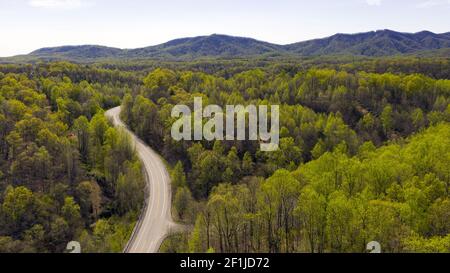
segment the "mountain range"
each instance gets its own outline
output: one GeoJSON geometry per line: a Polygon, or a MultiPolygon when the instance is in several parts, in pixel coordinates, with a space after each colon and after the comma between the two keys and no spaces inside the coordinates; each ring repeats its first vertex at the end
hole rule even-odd
{"type": "Polygon", "coordinates": [[[325,38],[284,45],[280,45],[249,38],[215,34],[208,36],[203,36],[177,39],[158,45],[135,49],[122,49],[95,45],[65,46],[39,49],[21,57],[26,58],[53,60],[58,59],[75,60],[120,59],[153,59],[188,60],[202,58],[245,58],[258,56],[267,57],[296,57],[334,55],[346,55],[375,57],[408,54],[418,54],[431,51],[444,50],[447,57],[450,50],[450,32],[439,34],[428,31],[413,33],[405,33],[388,30],[378,30],[369,32],[353,34],[338,34],[325,38]]]}

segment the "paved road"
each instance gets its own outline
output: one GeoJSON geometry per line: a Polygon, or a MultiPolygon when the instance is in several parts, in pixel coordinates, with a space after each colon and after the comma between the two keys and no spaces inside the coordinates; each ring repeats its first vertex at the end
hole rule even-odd
{"type": "Polygon", "coordinates": [[[171,217],[171,187],[169,175],[164,164],[158,154],[149,147],[135,135],[130,131],[126,127],[119,117],[120,111],[120,106],[107,111],[106,116],[111,119],[115,127],[121,127],[130,135],[135,146],[137,152],[142,162],[146,172],[146,203],[139,220],[127,245],[124,252],[133,253],[154,253],[158,252],[161,243],[168,234],[170,229],[175,227],[171,217]]]}

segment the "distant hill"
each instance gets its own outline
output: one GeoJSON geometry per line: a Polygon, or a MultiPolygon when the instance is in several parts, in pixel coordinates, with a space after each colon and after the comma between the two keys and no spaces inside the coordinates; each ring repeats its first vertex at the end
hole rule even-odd
{"type": "Polygon", "coordinates": [[[288,45],[284,47],[287,51],[303,56],[322,55],[349,55],[372,56],[386,56],[402,54],[409,54],[423,51],[440,49],[445,48],[450,48],[450,33],[436,34],[428,31],[424,31],[416,33],[402,33],[389,30],[376,31],[356,34],[337,34],[327,38],[307,41],[288,45]]]}
{"type": "Polygon", "coordinates": [[[39,49],[29,54],[10,58],[3,58],[3,61],[35,59],[56,60],[94,61],[100,59],[151,59],[188,60],[203,58],[244,58],[257,56],[270,57],[301,57],[308,56],[341,55],[368,56],[372,57],[408,54],[419,55],[430,55],[437,54],[447,56],[450,48],[450,33],[437,34],[427,31],[415,33],[403,33],[390,30],[380,30],[371,32],[352,34],[337,34],[327,38],[311,40],[287,45],[279,45],[248,38],[214,34],[209,36],[204,36],[176,39],[163,44],[135,49],[121,49],[95,45],[67,46],[39,49]]]}
{"type": "Polygon", "coordinates": [[[163,44],[139,49],[129,50],[126,54],[127,57],[170,57],[181,58],[218,57],[228,58],[269,54],[274,54],[276,55],[284,52],[283,47],[282,46],[256,40],[249,38],[237,37],[214,34],[210,36],[204,36],[189,38],[176,39],[163,44]]]}
{"type": "Polygon", "coordinates": [[[91,59],[102,58],[117,57],[124,51],[120,49],[102,46],[92,45],[84,45],[80,46],[66,46],[49,48],[45,48],[39,49],[30,53],[30,56],[54,58],[61,57],[59,58],[78,59],[91,59]]]}

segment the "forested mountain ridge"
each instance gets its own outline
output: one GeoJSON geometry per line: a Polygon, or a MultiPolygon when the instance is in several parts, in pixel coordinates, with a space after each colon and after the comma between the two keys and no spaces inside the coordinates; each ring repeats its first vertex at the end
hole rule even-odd
{"type": "Polygon", "coordinates": [[[277,54],[284,53],[283,47],[281,46],[248,38],[228,36],[224,35],[214,34],[209,36],[203,36],[188,38],[176,39],[160,45],[147,47],[146,48],[130,50],[124,53],[128,57],[172,57],[187,58],[210,57],[227,57],[254,56],[264,54],[277,54]]]}
{"type": "Polygon", "coordinates": [[[111,58],[128,58],[179,59],[192,59],[204,57],[212,57],[229,58],[257,56],[267,54],[279,55],[287,53],[282,46],[256,40],[249,38],[229,36],[225,35],[214,34],[209,36],[202,36],[177,39],[158,45],[134,49],[120,49],[108,47],[92,45],[72,46],[67,46],[39,49],[29,54],[30,57],[35,57],[55,59],[88,59],[111,58]]]}
{"type": "Polygon", "coordinates": [[[294,44],[286,46],[285,49],[289,51],[303,56],[320,55],[341,54],[371,56],[385,56],[403,54],[409,54],[429,50],[435,50],[450,47],[450,38],[448,33],[440,34],[436,34],[428,31],[424,31],[416,33],[404,33],[387,30],[380,30],[371,32],[355,34],[337,34],[324,39],[318,39],[294,44]]]}
{"type": "Polygon", "coordinates": [[[66,46],[49,48],[45,48],[39,49],[30,53],[29,55],[34,56],[53,56],[53,55],[62,57],[71,58],[101,58],[114,57],[119,55],[122,51],[121,49],[102,46],[92,45],[82,45],[80,46],[66,46]]]}
{"type": "MultiPolygon", "coordinates": [[[[333,55],[376,56],[387,56],[407,54],[422,54],[423,52],[434,51],[450,48],[450,33],[437,34],[427,31],[415,33],[403,33],[390,30],[381,30],[355,34],[337,34],[327,38],[318,39],[285,45],[279,45],[248,38],[214,34],[209,36],[203,36],[177,39],[158,45],[135,49],[121,49],[95,45],[67,46],[39,49],[27,55],[3,59],[4,62],[19,60],[34,60],[38,59],[51,60],[62,60],[91,61],[101,59],[146,59],[189,60],[203,58],[226,58],[273,57],[299,57],[333,55]]],[[[442,51],[441,55],[446,55],[448,51],[442,51]]]]}

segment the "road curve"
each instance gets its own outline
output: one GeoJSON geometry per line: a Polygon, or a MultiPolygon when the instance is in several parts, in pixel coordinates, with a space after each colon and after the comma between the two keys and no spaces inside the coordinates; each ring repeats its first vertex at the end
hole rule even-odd
{"type": "Polygon", "coordinates": [[[140,217],[133,231],[133,233],[124,251],[127,253],[157,253],[162,242],[169,233],[170,229],[174,226],[171,216],[171,188],[170,179],[166,168],[159,155],[148,146],[133,133],[126,126],[120,119],[120,106],[106,111],[106,116],[112,121],[114,126],[118,128],[123,128],[130,136],[137,152],[143,164],[146,175],[146,201],[140,217]]]}

